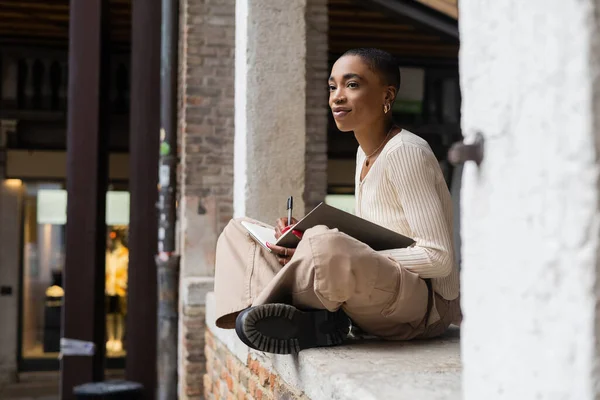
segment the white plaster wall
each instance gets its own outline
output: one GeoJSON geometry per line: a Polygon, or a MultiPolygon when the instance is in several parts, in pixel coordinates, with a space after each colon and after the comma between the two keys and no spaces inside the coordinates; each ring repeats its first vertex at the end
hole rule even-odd
{"type": "Polygon", "coordinates": [[[234,216],[245,215],[271,223],[277,218],[285,215],[286,200],[290,195],[294,195],[295,216],[301,216],[304,211],[303,201],[305,162],[306,37],[305,16],[306,0],[237,0],[236,5],[235,95],[234,194],[234,216]]]}
{"type": "Polygon", "coordinates": [[[462,0],[460,6],[461,51],[460,66],[463,101],[463,131],[469,139],[479,129],[486,138],[485,161],[479,170],[473,163],[465,165],[462,190],[462,235],[463,241],[462,302],[465,319],[461,332],[465,399],[596,399],[598,375],[593,372],[596,358],[598,252],[599,248],[598,168],[594,111],[599,112],[596,76],[598,72],[597,54],[599,1],[590,0],[462,0]]]}
{"type": "Polygon", "coordinates": [[[0,286],[12,286],[12,295],[0,296],[0,387],[4,383],[16,380],[17,366],[16,358],[17,352],[18,307],[19,289],[19,270],[21,229],[20,216],[20,206],[19,202],[21,190],[20,181],[0,181],[0,286]]]}

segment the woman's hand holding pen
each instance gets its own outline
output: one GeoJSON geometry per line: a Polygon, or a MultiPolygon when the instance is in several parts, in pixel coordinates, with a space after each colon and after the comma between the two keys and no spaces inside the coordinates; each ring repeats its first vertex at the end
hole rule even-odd
{"type": "MultiPolygon", "coordinates": [[[[282,266],[286,264],[291,259],[295,252],[295,248],[288,248],[269,243],[266,244],[272,252],[277,256],[279,262],[282,266]]],[[[278,239],[295,225],[298,221],[293,217],[288,225],[288,218],[284,217],[277,220],[275,226],[275,235],[276,239],[278,239]]],[[[292,229],[292,233],[300,239],[302,238],[303,233],[292,229]]]]}
{"type": "Polygon", "coordinates": [[[275,235],[276,239],[278,239],[298,222],[295,218],[291,218],[290,222],[288,223],[288,217],[285,217],[277,219],[275,226],[275,235]]]}

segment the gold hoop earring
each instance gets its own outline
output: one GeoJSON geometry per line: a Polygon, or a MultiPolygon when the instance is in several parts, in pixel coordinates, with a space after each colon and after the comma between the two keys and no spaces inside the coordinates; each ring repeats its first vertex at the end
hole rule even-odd
{"type": "Polygon", "coordinates": [[[391,107],[389,104],[385,104],[384,107],[384,113],[386,114],[390,111],[391,107]]]}

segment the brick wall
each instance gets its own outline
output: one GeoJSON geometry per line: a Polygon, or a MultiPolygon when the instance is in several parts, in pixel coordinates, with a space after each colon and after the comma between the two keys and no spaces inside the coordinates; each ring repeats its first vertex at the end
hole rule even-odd
{"type": "Polygon", "coordinates": [[[179,391],[181,399],[203,399],[202,377],[205,371],[204,343],[205,315],[204,295],[212,285],[209,278],[214,276],[214,253],[218,235],[232,216],[233,175],[234,101],[234,78],[235,0],[182,0],[180,4],[180,64],[179,68],[180,100],[180,179],[181,185],[179,209],[181,269],[179,375],[179,391]]]}
{"type": "Polygon", "coordinates": [[[327,136],[328,94],[326,89],[328,74],[328,17],[327,0],[307,0],[306,18],[307,56],[306,74],[307,78],[306,101],[306,152],[305,187],[304,200],[307,213],[324,199],[327,192],[327,136]]]}
{"type": "MultiPolygon", "coordinates": [[[[180,115],[182,138],[181,142],[182,188],[182,196],[198,197],[207,213],[210,205],[202,203],[209,197],[216,199],[214,210],[216,223],[214,227],[220,232],[232,216],[233,174],[234,106],[234,55],[235,33],[235,0],[183,0],[181,4],[182,20],[181,71],[184,76],[180,80],[183,106],[180,115]]],[[[200,214],[204,210],[195,210],[200,214]]]]}
{"type": "Polygon", "coordinates": [[[182,324],[184,328],[182,343],[185,359],[180,362],[179,376],[181,380],[180,389],[180,399],[201,399],[203,391],[202,379],[201,378],[205,372],[206,362],[204,351],[205,342],[204,338],[205,326],[205,306],[187,306],[183,307],[182,324]]]}
{"type": "Polygon", "coordinates": [[[204,384],[204,400],[309,400],[306,396],[297,392],[276,375],[272,373],[250,354],[245,362],[240,361],[233,353],[208,330],[206,330],[205,348],[206,364],[206,373],[203,378],[204,384]]]}

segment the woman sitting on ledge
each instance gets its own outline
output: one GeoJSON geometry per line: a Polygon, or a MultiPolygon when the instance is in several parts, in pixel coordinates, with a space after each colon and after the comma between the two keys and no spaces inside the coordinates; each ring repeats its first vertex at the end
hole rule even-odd
{"type": "MultiPolygon", "coordinates": [[[[252,348],[272,353],[287,354],[314,347],[342,344],[352,323],[368,334],[391,340],[403,340],[437,337],[459,316],[459,274],[454,262],[452,236],[452,207],[450,195],[438,163],[427,142],[393,123],[391,109],[400,85],[399,68],[392,55],[377,49],[355,49],[347,52],[335,62],[329,78],[329,102],[337,127],[344,132],[353,132],[359,144],[356,175],[356,215],[416,240],[412,247],[377,251],[343,233],[325,226],[316,226],[303,233],[293,232],[302,239],[296,249],[270,245],[273,255],[255,242],[238,220],[232,220],[224,230],[217,244],[215,287],[217,315],[216,325],[221,328],[234,328],[242,341],[252,348]]],[[[277,220],[277,238],[286,230],[287,217],[277,220]]]]}

